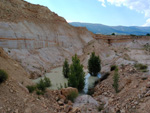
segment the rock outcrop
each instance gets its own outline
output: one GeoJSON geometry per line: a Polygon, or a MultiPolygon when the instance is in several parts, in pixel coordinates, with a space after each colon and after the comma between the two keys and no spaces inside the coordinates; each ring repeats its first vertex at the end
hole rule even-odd
{"type": "Polygon", "coordinates": [[[116,93],[115,90],[112,85],[113,83],[113,78],[114,72],[111,72],[109,76],[106,80],[103,81],[98,83],[98,85],[94,88],[95,92],[93,95],[94,99],[95,99],[103,105],[103,109],[100,111],[102,112],[117,113],[115,112],[128,113],[148,113],[149,111],[149,106],[150,92],[149,86],[150,76],[145,73],[143,73],[135,69],[133,66],[129,65],[126,65],[119,68],[119,93],[116,93]]]}

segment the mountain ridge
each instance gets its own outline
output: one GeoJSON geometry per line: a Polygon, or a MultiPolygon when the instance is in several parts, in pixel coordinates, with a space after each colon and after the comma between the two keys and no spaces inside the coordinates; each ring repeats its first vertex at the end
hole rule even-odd
{"type": "Polygon", "coordinates": [[[150,33],[150,27],[148,27],[140,26],[142,27],[138,26],[121,26],[123,25],[115,26],[110,26],[101,24],[91,23],[86,23],[74,22],[70,22],[69,24],[76,27],[85,27],[90,31],[96,34],[100,34],[109,35],[113,33],[115,33],[121,35],[132,35],[130,34],[137,35],[147,35],[145,34],[150,33]]]}

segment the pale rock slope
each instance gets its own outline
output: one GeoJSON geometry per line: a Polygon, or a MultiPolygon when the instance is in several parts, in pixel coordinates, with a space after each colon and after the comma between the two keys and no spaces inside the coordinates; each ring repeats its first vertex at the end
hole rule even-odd
{"type": "Polygon", "coordinates": [[[31,74],[33,78],[37,77],[42,75],[51,68],[56,66],[61,65],[64,60],[64,58],[68,58],[75,54],[76,53],[80,54],[79,50],[83,48],[85,44],[92,40],[93,40],[93,34],[86,29],[84,28],[76,28],[68,24],[63,18],[52,12],[46,7],[31,4],[26,2],[22,0],[0,0],[0,46],[4,48],[6,52],[8,52],[10,56],[21,63],[24,68],[31,74]]]}

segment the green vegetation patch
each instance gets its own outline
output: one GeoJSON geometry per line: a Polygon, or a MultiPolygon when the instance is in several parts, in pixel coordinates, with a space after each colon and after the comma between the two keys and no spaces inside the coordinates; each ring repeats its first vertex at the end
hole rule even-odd
{"type": "Polygon", "coordinates": [[[63,74],[65,78],[68,78],[69,76],[69,72],[70,70],[69,65],[67,59],[65,59],[63,66],[63,74]]]}
{"type": "Polygon", "coordinates": [[[111,66],[110,70],[113,71],[118,68],[116,65],[111,65],[111,66]]]}
{"type": "Polygon", "coordinates": [[[33,93],[36,89],[36,94],[41,95],[42,94],[43,95],[46,89],[46,88],[51,86],[51,82],[49,78],[45,77],[43,78],[45,79],[42,79],[35,85],[28,86],[30,85],[26,86],[30,93],[33,93]]]}
{"type": "Polygon", "coordinates": [[[113,86],[117,94],[119,91],[119,79],[118,68],[116,68],[114,73],[113,80],[113,86]]]}
{"type": "Polygon", "coordinates": [[[28,86],[30,85],[26,86],[29,91],[29,93],[31,93],[35,91],[36,90],[36,86],[32,85],[34,86],[28,86]]]}
{"type": "Polygon", "coordinates": [[[0,69],[0,84],[4,82],[8,79],[8,75],[4,70],[0,69]]]}
{"type": "Polygon", "coordinates": [[[84,81],[85,74],[83,70],[83,66],[84,65],[80,64],[80,61],[76,54],[74,54],[76,55],[72,57],[72,64],[70,66],[70,71],[68,81],[68,86],[76,88],[80,91],[82,91],[84,87],[85,84],[84,81]]]}
{"type": "Polygon", "coordinates": [[[95,52],[92,52],[91,56],[90,54],[90,59],[88,61],[88,68],[89,72],[91,75],[92,76],[97,76],[98,72],[99,73],[101,69],[101,61],[98,55],[97,57],[95,54],[95,52]]]}
{"type": "Polygon", "coordinates": [[[67,99],[73,102],[74,102],[75,98],[78,96],[78,92],[74,91],[70,92],[70,93],[67,97],[67,99]]]}
{"type": "Polygon", "coordinates": [[[149,66],[142,64],[138,63],[140,64],[134,64],[134,67],[138,70],[142,71],[143,72],[147,72],[148,70],[147,71],[148,67],[149,66]]]}

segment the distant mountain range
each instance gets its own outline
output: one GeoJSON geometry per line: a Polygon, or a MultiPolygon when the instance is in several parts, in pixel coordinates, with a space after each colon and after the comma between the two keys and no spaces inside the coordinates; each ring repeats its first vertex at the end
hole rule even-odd
{"type": "Polygon", "coordinates": [[[132,35],[130,34],[135,35],[146,35],[148,32],[150,35],[150,27],[144,27],[132,26],[126,27],[128,26],[110,26],[99,24],[85,23],[75,22],[71,22],[73,23],[68,23],[71,25],[77,27],[85,27],[90,31],[96,34],[102,34],[109,35],[113,33],[121,35],[132,35]]]}

